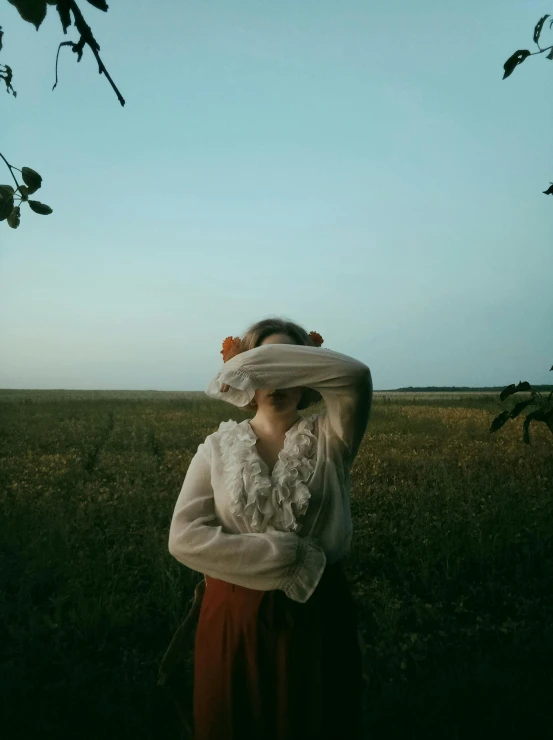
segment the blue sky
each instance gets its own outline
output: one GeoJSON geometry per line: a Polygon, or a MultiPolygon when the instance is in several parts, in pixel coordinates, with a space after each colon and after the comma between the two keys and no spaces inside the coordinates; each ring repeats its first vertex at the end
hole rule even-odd
{"type": "MultiPolygon", "coordinates": [[[[536,49],[531,37],[538,17],[553,10],[553,2],[498,0],[372,2],[368,0],[218,0],[112,1],[105,15],[82,0],[79,4],[100,45],[103,60],[127,101],[123,109],[87,49],[80,64],[67,47],[60,52],[58,87],[52,92],[57,43],[77,36],[72,26],[66,38],[52,7],[38,32],[5,2],[0,20],[5,36],[0,61],[13,67],[17,99],[0,91],[1,151],[13,165],[34,167],[44,177],[39,199],[55,209],[47,218],[25,210],[18,231],[0,224],[0,388],[204,390],[221,365],[220,345],[227,335],[240,336],[251,322],[278,315],[321,333],[328,348],[359,358],[371,368],[375,390],[422,385],[503,385],[523,379],[535,383],[553,383],[553,198],[541,195],[553,178],[553,63],[543,55],[530,58],[503,82],[503,63],[516,49],[536,49]]],[[[553,32],[545,25],[542,44],[553,44],[553,32]]],[[[10,183],[9,171],[1,164],[0,183],[10,183]]]]}

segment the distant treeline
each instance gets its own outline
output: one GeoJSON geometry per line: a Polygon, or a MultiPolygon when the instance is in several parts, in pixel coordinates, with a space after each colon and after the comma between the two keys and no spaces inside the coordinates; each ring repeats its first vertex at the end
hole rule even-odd
{"type": "MultiPolygon", "coordinates": [[[[433,387],[408,387],[393,389],[378,391],[379,392],[461,392],[495,392],[499,393],[507,386],[487,387],[433,387]]],[[[532,385],[532,388],[537,391],[546,392],[553,390],[553,385],[532,385]]]]}

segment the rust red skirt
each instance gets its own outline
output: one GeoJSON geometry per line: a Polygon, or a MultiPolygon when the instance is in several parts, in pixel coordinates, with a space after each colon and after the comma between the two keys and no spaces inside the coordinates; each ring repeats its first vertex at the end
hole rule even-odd
{"type": "Polygon", "coordinates": [[[196,631],[194,657],[194,694],[193,698],[194,740],[335,740],[339,737],[355,740],[361,739],[362,697],[362,657],[357,638],[357,616],[349,584],[340,562],[327,566],[319,583],[309,600],[303,604],[291,600],[281,591],[257,591],[206,576],[206,586],[196,631]]]}

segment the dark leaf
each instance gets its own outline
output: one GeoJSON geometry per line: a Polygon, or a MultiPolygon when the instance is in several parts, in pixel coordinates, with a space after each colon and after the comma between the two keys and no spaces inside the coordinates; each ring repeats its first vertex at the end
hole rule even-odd
{"type": "Polygon", "coordinates": [[[22,167],[22,177],[25,183],[29,189],[29,194],[33,193],[41,187],[42,177],[35,171],[27,167],[22,167]]]}
{"type": "Polygon", "coordinates": [[[517,65],[521,64],[531,53],[527,50],[518,50],[505,62],[504,67],[504,72],[503,79],[509,77],[512,73],[517,65]]]}
{"type": "Polygon", "coordinates": [[[12,5],[16,7],[23,19],[35,25],[36,29],[38,30],[46,15],[47,6],[46,5],[46,0],[8,0],[12,5]]]}
{"type": "Polygon", "coordinates": [[[3,33],[2,28],[0,25],[0,50],[2,50],[2,41],[3,33]]]}
{"type": "Polygon", "coordinates": [[[500,395],[500,400],[502,401],[506,399],[509,396],[516,392],[515,389],[515,384],[510,384],[510,385],[503,389],[503,390],[500,395]]]}
{"type": "Polygon", "coordinates": [[[105,0],[88,0],[89,3],[98,9],[103,11],[107,11],[108,10],[108,6],[105,0]]]}
{"type": "Polygon", "coordinates": [[[553,48],[552,48],[548,55],[547,54],[546,59],[551,60],[553,60],[553,48]]]}
{"type": "Polygon", "coordinates": [[[29,188],[25,185],[20,185],[19,188],[18,188],[22,196],[23,200],[27,200],[30,193],[29,188]]]}
{"type": "Polygon", "coordinates": [[[512,410],[510,414],[510,418],[514,419],[519,415],[522,410],[528,406],[537,403],[533,398],[520,402],[515,405],[512,410]]]}
{"type": "Polygon", "coordinates": [[[82,35],[78,42],[71,44],[71,48],[73,52],[77,54],[77,61],[80,62],[82,57],[83,52],[85,43],[85,37],[82,35]]]}
{"type": "Polygon", "coordinates": [[[518,392],[529,391],[533,391],[529,383],[520,381],[518,385],[512,384],[503,389],[500,395],[501,402],[511,395],[518,392]]]}
{"type": "Polygon", "coordinates": [[[14,194],[14,188],[10,185],[0,185],[0,202],[8,198],[12,198],[14,194]]]}
{"type": "Polygon", "coordinates": [[[553,183],[550,183],[550,187],[545,191],[542,192],[545,194],[553,194],[553,183]]]}
{"type": "Polygon", "coordinates": [[[0,221],[5,220],[10,214],[13,209],[14,205],[14,189],[9,185],[0,185],[0,221]]]}
{"type": "Polygon", "coordinates": [[[537,410],[530,413],[526,416],[523,426],[523,440],[526,444],[530,444],[529,430],[529,426],[532,420],[541,421],[545,421],[545,413],[541,410],[537,410]]]}
{"type": "Polygon", "coordinates": [[[15,206],[10,214],[7,219],[8,225],[12,228],[17,229],[20,223],[20,206],[15,206]]]}
{"type": "Polygon", "coordinates": [[[504,411],[493,419],[490,429],[490,432],[494,432],[501,428],[510,418],[510,411],[504,411]]]}
{"type": "Polygon", "coordinates": [[[61,3],[57,5],[58,12],[62,25],[64,34],[68,33],[67,32],[67,28],[72,24],[69,6],[61,3]]]}
{"type": "Polygon", "coordinates": [[[52,213],[52,209],[48,206],[40,202],[33,200],[29,200],[28,202],[32,210],[37,213],[43,215],[48,215],[52,213]]]}
{"type": "Polygon", "coordinates": [[[535,43],[539,45],[539,40],[542,29],[545,21],[549,16],[549,14],[546,14],[538,21],[535,27],[533,39],[535,43]]]}
{"type": "Polygon", "coordinates": [[[13,71],[9,65],[5,64],[6,65],[2,65],[3,69],[0,68],[0,79],[3,80],[6,86],[6,91],[12,93],[15,98],[17,95],[17,93],[13,87],[12,83],[13,77],[13,71]]]}
{"type": "Polygon", "coordinates": [[[550,369],[550,371],[553,371],[553,365],[550,369]]]}
{"type": "Polygon", "coordinates": [[[0,221],[6,220],[12,211],[14,206],[14,202],[13,197],[0,200],[0,221]]]}

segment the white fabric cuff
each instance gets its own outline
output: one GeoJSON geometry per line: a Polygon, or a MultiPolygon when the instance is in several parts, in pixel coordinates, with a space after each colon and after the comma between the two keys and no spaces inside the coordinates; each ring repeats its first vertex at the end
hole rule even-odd
{"type": "Polygon", "coordinates": [[[205,392],[210,397],[219,400],[226,401],[239,407],[245,406],[254,398],[255,390],[251,377],[242,370],[223,367],[215,377],[209,384],[205,392]],[[221,386],[227,383],[230,387],[228,391],[222,393],[221,386]]]}
{"type": "Polygon", "coordinates": [[[321,545],[313,538],[307,536],[299,538],[297,559],[293,571],[279,588],[291,599],[300,603],[305,603],[310,598],[321,578],[326,566],[326,554],[321,545]]]}

